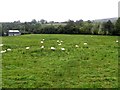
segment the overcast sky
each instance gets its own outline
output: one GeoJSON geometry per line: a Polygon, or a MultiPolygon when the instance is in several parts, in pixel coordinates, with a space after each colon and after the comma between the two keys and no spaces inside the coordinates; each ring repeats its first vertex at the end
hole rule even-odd
{"type": "Polygon", "coordinates": [[[90,20],[106,18],[118,17],[118,1],[120,0],[0,0],[0,22],[11,22],[19,20],[22,22],[26,21],[30,21],[33,19],[39,20],[44,19],[48,21],[66,21],[70,19],[73,20],[79,20],[81,19],[86,20],[90,20]]]}

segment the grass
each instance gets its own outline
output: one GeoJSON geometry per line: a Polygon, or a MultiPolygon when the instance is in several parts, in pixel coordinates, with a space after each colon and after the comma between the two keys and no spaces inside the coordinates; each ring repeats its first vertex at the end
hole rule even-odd
{"type": "Polygon", "coordinates": [[[2,49],[4,50],[11,47],[12,51],[11,52],[7,52],[2,54],[2,87],[7,88],[117,88],[118,86],[118,43],[116,43],[116,40],[118,40],[118,36],[95,36],[95,34],[92,38],[91,35],[73,35],[43,34],[32,34],[28,35],[9,37],[4,37],[3,36],[2,41],[4,45],[2,49]],[[41,45],[40,41],[44,38],[45,39],[44,43],[45,49],[40,49],[41,45]],[[62,40],[63,42],[61,46],[57,46],[57,40],[62,40]],[[52,46],[56,48],[56,50],[55,51],[49,50],[52,46]],[[67,50],[61,52],[60,48],[63,47],[67,50]],[[88,47],[84,46],[84,42],[88,42],[88,47]],[[28,50],[24,49],[28,46],[31,48],[28,50]],[[79,45],[79,49],[75,47],[76,44],[79,45]]]}

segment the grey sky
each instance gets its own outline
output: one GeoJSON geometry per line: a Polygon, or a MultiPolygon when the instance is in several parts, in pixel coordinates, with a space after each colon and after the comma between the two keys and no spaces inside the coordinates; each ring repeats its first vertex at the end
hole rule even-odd
{"type": "Polygon", "coordinates": [[[26,21],[31,21],[32,19],[41,20],[39,19],[44,19],[48,21],[67,21],[68,19],[75,20],[83,19],[84,20],[90,20],[106,18],[118,17],[118,1],[120,0],[0,0],[0,12],[1,10],[0,17],[0,22],[16,21],[19,20],[23,22],[26,21]]]}

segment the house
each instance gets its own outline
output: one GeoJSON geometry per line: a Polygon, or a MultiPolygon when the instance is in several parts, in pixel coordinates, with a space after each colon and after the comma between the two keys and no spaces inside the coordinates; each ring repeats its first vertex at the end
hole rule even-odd
{"type": "Polygon", "coordinates": [[[8,32],[8,36],[16,36],[21,35],[20,31],[18,30],[9,30],[8,32]]]}

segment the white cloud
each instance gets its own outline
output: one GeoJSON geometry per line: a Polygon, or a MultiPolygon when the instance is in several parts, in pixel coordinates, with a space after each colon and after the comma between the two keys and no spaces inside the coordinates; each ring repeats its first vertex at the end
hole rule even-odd
{"type": "Polygon", "coordinates": [[[120,0],[0,0],[0,12],[1,10],[0,17],[0,21],[13,21],[17,20],[26,21],[31,21],[33,19],[39,20],[41,19],[45,19],[49,21],[53,20],[56,21],[64,21],[69,19],[76,20],[81,19],[85,20],[92,19],[106,18],[113,17],[117,17],[118,15],[118,1],[120,0]]]}

